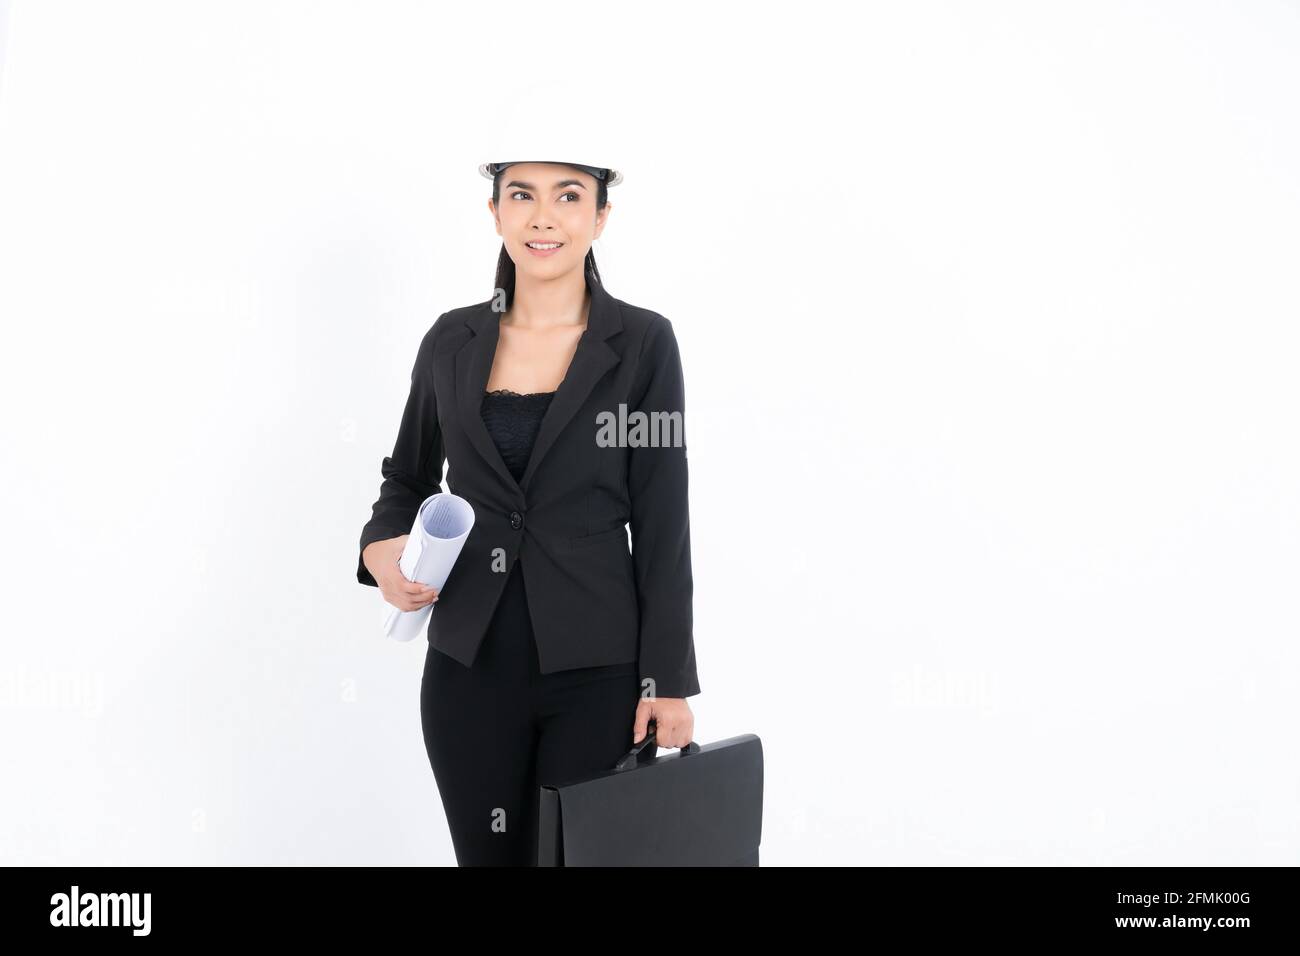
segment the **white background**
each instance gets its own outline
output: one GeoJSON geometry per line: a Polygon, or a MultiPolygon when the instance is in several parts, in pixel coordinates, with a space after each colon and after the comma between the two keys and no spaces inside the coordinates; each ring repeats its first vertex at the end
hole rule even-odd
{"type": "Polygon", "coordinates": [[[692,698],[698,742],[756,733],[766,756],[763,864],[1300,864],[1297,652],[1300,183],[1300,7],[1295,3],[670,3],[557,9],[535,4],[223,3],[0,3],[0,386],[3,403],[3,659],[0,668],[0,861],[47,864],[415,864],[455,862],[418,720],[424,640],[401,646],[379,636],[379,593],[356,583],[357,542],[397,428],[417,343],[438,313],[490,297],[498,245],[476,167],[509,111],[602,133],[626,178],[595,254],[611,293],[672,319],[686,366],[699,696],[692,698]],[[585,79],[582,97],[529,98],[528,82],[585,79]]]}

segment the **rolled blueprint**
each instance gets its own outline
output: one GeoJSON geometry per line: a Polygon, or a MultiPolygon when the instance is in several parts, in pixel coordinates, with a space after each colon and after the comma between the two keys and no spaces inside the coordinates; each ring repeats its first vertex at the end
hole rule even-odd
{"type": "MultiPolygon", "coordinates": [[[[472,506],[464,499],[453,494],[437,493],[424,500],[418,511],[398,565],[406,579],[441,590],[457,559],[474,523],[475,517],[472,506]]],[[[429,616],[436,605],[429,604],[415,611],[403,611],[386,603],[383,626],[386,636],[398,641],[409,641],[425,631],[429,616]]]]}

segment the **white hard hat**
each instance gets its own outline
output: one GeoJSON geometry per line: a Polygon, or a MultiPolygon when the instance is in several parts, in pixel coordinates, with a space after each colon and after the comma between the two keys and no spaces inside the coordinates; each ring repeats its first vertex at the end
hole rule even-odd
{"type": "Polygon", "coordinates": [[[498,106],[484,111],[478,140],[482,156],[535,158],[488,162],[478,165],[480,174],[491,181],[501,169],[513,164],[527,162],[555,162],[581,169],[610,187],[622,182],[623,177],[620,171],[590,160],[626,153],[616,117],[593,122],[578,114],[568,123],[558,122],[552,109],[524,108],[520,104],[546,104],[580,102],[590,95],[590,85],[586,77],[537,80],[519,89],[513,85],[501,91],[502,100],[498,106]],[[544,160],[539,157],[561,157],[544,160]]]}
{"type": "Polygon", "coordinates": [[[571,166],[583,170],[596,178],[605,182],[606,187],[611,187],[623,181],[623,176],[619,170],[607,167],[559,160],[533,160],[527,161],[492,162],[480,164],[478,168],[481,175],[488,179],[493,179],[500,170],[512,165],[524,162],[553,162],[571,166]]]}
{"type": "Polygon", "coordinates": [[[590,95],[591,79],[589,74],[568,72],[563,69],[547,71],[546,77],[520,88],[511,87],[502,91],[503,100],[497,109],[486,111],[480,140],[481,156],[534,156],[529,160],[501,160],[478,165],[479,175],[489,180],[506,167],[518,163],[558,163],[580,169],[610,186],[623,182],[623,173],[601,163],[591,163],[592,157],[604,158],[624,151],[616,134],[616,121],[591,122],[579,117],[567,124],[557,121],[551,109],[525,109],[523,104],[544,104],[580,101],[590,95]],[[560,156],[556,159],[542,160],[541,156],[560,156]]]}

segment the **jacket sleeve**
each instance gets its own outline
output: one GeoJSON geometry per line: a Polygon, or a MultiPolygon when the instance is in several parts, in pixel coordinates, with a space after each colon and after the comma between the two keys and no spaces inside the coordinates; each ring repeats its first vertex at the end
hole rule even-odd
{"type": "MultiPolygon", "coordinates": [[[[409,534],[421,503],[429,496],[440,492],[444,459],[444,447],[438,419],[432,371],[432,348],[438,323],[434,323],[421,342],[412,371],[409,392],[392,453],[381,462],[382,481],[377,499],[373,504],[371,517],[363,527],[360,538],[360,553],[372,542],[409,534]]],[[[377,582],[358,554],[357,581],[362,584],[377,587],[377,582]]]]}
{"type": "Polygon", "coordinates": [[[646,444],[633,444],[629,451],[628,482],[630,501],[633,557],[640,621],[639,671],[641,678],[653,678],[655,696],[679,698],[700,694],[693,638],[693,581],[690,549],[687,454],[684,426],[684,376],[677,342],[670,321],[660,315],[646,334],[628,416],[637,411],[646,413],[646,444]]]}

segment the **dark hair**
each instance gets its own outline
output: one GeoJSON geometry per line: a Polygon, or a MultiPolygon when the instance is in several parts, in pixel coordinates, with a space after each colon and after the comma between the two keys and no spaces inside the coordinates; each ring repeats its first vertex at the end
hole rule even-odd
{"type": "MultiPolygon", "coordinates": [[[[503,290],[505,298],[505,306],[507,310],[512,307],[515,286],[516,268],[503,243],[499,254],[494,288],[503,290]]],[[[601,284],[600,274],[595,261],[593,251],[589,249],[585,258],[584,269],[587,276],[597,284],[601,284]]],[[[605,207],[607,200],[607,186],[605,181],[597,179],[596,213],[605,207]]],[[[502,177],[508,167],[496,173],[493,179],[492,199],[494,206],[499,204],[500,189],[502,177]]]]}

